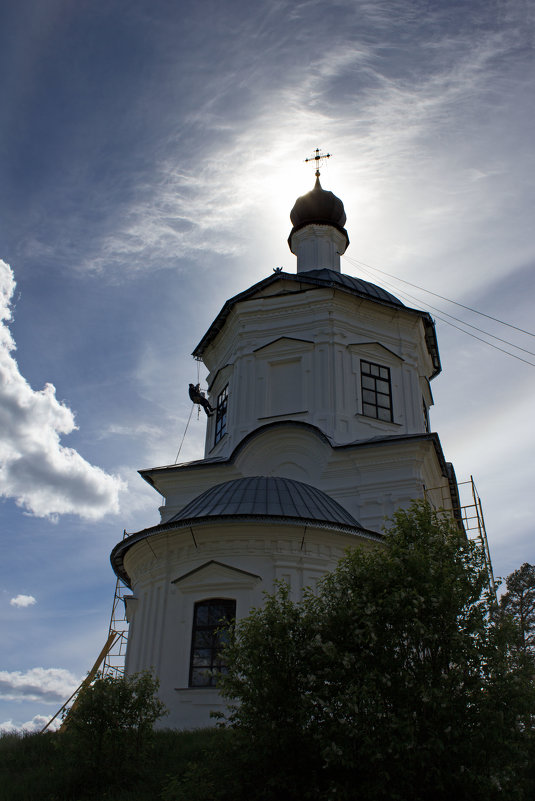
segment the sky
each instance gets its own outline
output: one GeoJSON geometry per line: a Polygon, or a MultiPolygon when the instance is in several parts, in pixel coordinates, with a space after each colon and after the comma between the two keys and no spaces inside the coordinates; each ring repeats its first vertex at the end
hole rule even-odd
{"type": "MultiPolygon", "coordinates": [[[[3,557],[0,573],[0,729],[37,729],[55,712],[90,669],[106,639],[115,585],[108,554],[122,535],[159,522],[159,496],[136,474],[138,469],[174,463],[191,408],[186,386],[198,376],[191,352],[226,300],[281,267],[295,272],[295,258],[287,247],[292,203],[314,185],[313,169],[303,160],[319,147],[333,155],[322,170],[322,185],[344,200],[350,244],[341,270],[383,286],[410,306],[429,310],[436,321],[443,371],[433,382],[432,425],[461,482],[473,476],[481,498],[495,575],[504,577],[525,562],[535,563],[533,514],[535,347],[533,310],[535,249],[534,226],[535,6],[527,0],[308,0],[298,1],[180,0],[19,0],[0,9],[0,533],[3,557]]],[[[183,441],[179,461],[202,457],[205,420],[194,414],[183,441]]]]}

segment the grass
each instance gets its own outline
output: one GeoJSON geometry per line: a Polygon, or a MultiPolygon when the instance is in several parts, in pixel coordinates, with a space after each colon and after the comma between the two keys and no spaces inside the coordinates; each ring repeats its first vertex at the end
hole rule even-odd
{"type": "Polygon", "coordinates": [[[10,733],[0,736],[0,801],[106,801],[158,801],[170,780],[187,773],[191,764],[205,759],[211,752],[215,753],[229,734],[222,729],[204,729],[187,732],[164,730],[156,731],[142,759],[118,747],[119,743],[111,743],[96,767],[87,760],[80,744],[67,731],[63,734],[53,733],[19,735],[10,733]],[[117,760],[117,753],[122,753],[124,758],[117,760]]]}

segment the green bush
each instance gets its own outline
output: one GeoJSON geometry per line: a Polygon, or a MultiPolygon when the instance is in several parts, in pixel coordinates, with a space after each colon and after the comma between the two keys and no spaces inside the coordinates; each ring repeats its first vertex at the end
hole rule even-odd
{"type": "Polygon", "coordinates": [[[158,681],[147,671],[121,677],[101,676],[80,692],[72,709],[68,712],[64,722],[64,730],[58,735],[63,739],[62,750],[67,760],[66,770],[77,790],[92,788],[99,791],[115,781],[118,773],[122,776],[123,786],[127,787],[135,783],[147,767],[153,742],[153,724],[166,713],[164,707],[157,697],[158,681]]]}
{"type": "Polygon", "coordinates": [[[302,602],[294,604],[285,585],[237,625],[224,654],[229,673],[221,677],[221,689],[232,707],[227,721],[241,743],[235,767],[251,797],[263,801],[337,798],[376,801],[422,801],[530,799],[526,773],[533,736],[534,691],[531,661],[517,656],[517,634],[509,619],[496,613],[496,604],[489,592],[484,556],[447,514],[438,513],[425,503],[416,503],[410,510],[397,512],[383,548],[368,552],[355,547],[321,583],[316,594],[308,593],[302,602]]]}

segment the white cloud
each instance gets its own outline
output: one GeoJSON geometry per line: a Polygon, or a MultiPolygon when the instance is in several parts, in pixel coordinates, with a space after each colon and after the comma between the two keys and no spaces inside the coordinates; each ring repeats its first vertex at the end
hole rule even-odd
{"type": "MultiPolygon", "coordinates": [[[[37,714],[31,720],[21,724],[14,723],[11,719],[0,723],[0,733],[12,733],[35,732],[41,731],[51,718],[53,716],[46,716],[37,714]]],[[[55,731],[61,726],[61,717],[55,719],[48,729],[51,731],[55,731]]]]}
{"type": "Polygon", "coordinates": [[[43,702],[60,704],[67,700],[80,684],[80,680],[67,670],[58,668],[48,668],[36,667],[25,672],[17,671],[0,671],[0,698],[11,701],[20,701],[43,702]]]}
{"type": "MultiPolygon", "coordinates": [[[[496,62],[508,55],[512,47],[511,36],[505,32],[487,34],[474,45],[463,32],[435,37],[425,50],[429,71],[418,77],[398,77],[382,49],[354,36],[352,29],[333,48],[325,47],[312,62],[306,42],[297,42],[296,62],[283,78],[262,86],[262,106],[251,105],[239,128],[215,141],[197,162],[192,154],[190,171],[184,168],[184,159],[177,159],[172,135],[160,161],[154,167],[149,187],[144,183],[129,208],[124,208],[112,231],[101,243],[101,254],[91,254],[84,266],[91,269],[127,265],[129,272],[171,266],[175,269],[180,258],[204,262],[207,253],[238,258],[247,252],[249,227],[272,204],[282,206],[283,225],[288,226],[288,213],[297,193],[308,179],[302,170],[286,206],[281,196],[290,164],[297,164],[296,175],[312,144],[323,142],[346,161],[343,168],[350,180],[336,182],[337,193],[349,203],[362,185],[366,194],[356,206],[362,215],[376,193],[383,198],[381,206],[384,212],[384,187],[395,178],[426,187],[434,171],[427,163],[434,142],[465,124],[475,97],[483,110],[492,103],[490,90],[500,78],[496,62]],[[421,178],[414,182],[415,159],[421,178]],[[357,80],[360,91],[349,90],[357,80]]],[[[459,225],[492,217],[503,198],[467,177],[473,191],[460,198],[459,177],[455,172],[453,187],[442,180],[443,190],[454,194],[445,198],[438,191],[432,205],[415,203],[430,219],[416,220],[418,238],[410,231],[410,241],[425,239],[418,249],[431,248],[445,219],[462,221],[459,225]]],[[[198,129],[208,136],[229,123],[214,104],[236,92],[235,73],[217,76],[217,90],[182,121],[190,139],[198,129]]],[[[385,25],[384,34],[392,41],[396,33],[390,10],[375,3],[360,3],[359,12],[365,24],[385,25]]],[[[404,3],[395,5],[406,25],[412,25],[412,11],[403,19],[404,3]]],[[[478,158],[478,175],[488,174],[488,165],[478,158]]],[[[272,65],[284,56],[279,50],[273,56],[272,65]]],[[[247,71],[246,86],[255,81],[247,71]]],[[[447,168],[453,170],[450,153],[447,168]]]]}
{"type": "Polygon", "coordinates": [[[36,599],[33,595],[29,595],[20,594],[10,600],[10,605],[21,608],[24,608],[36,604],[36,599]]]}
{"type": "Polygon", "coordinates": [[[120,479],[89,463],[76,450],[60,445],[60,434],[70,434],[76,427],[73,412],[56,398],[54,385],[47,383],[43,390],[35,391],[21,374],[12,353],[15,349],[15,343],[7,326],[12,317],[10,304],[15,286],[13,273],[9,265],[0,260],[0,429],[3,433],[0,442],[0,496],[14,498],[17,504],[35,516],[52,518],[61,514],[72,513],[88,519],[98,519],[109,513],[116,513],[119,509],[118,492],[126,487],[120,479]]]}

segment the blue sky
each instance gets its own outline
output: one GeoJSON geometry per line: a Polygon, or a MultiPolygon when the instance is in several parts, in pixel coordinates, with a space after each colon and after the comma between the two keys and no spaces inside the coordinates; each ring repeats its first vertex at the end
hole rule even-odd
{"type": "MultiPolygon", "coordinates": [[[[409,305],[429,309],[436,318],[443,372],[432,384],[435,401],[431,421],[461,481],[473,475],[482,498],[495,573],[504,576],[525,561],[535,562],[533,531],[534,389],[535,339],[403,284],[399,278],[533,332],[535,240],[533,235],[535,80],[535,8],[523,0],[500,1],[369,0],[230,2],[18,0],[0,11],[0,310],[0,526],[3,548],[0,594],[2,657],[0,665],[0,725],[32,726],[53,713],[92,664],[106,638],[114,586],[108,555],[122,534],[158,522],[159,497],[137,476],[137,469],[173,462],[191,409],[186,385],[197,377],[191,352],[225,300],[281,266],[293,272],[296,263],[286,244],[293,201],[313,186],[313,173],[303,161],[318,146],[335,154],[322,173],[322,184],[344,200],[351,243],[342,270],[382,284],[409,305]],[[445,311],[518,346],[491,340],[532,365],[502,353],[443,322],[445,311]]],[[[204,421],[193,415],[180,460],[202,456],[204,421]]]]}

